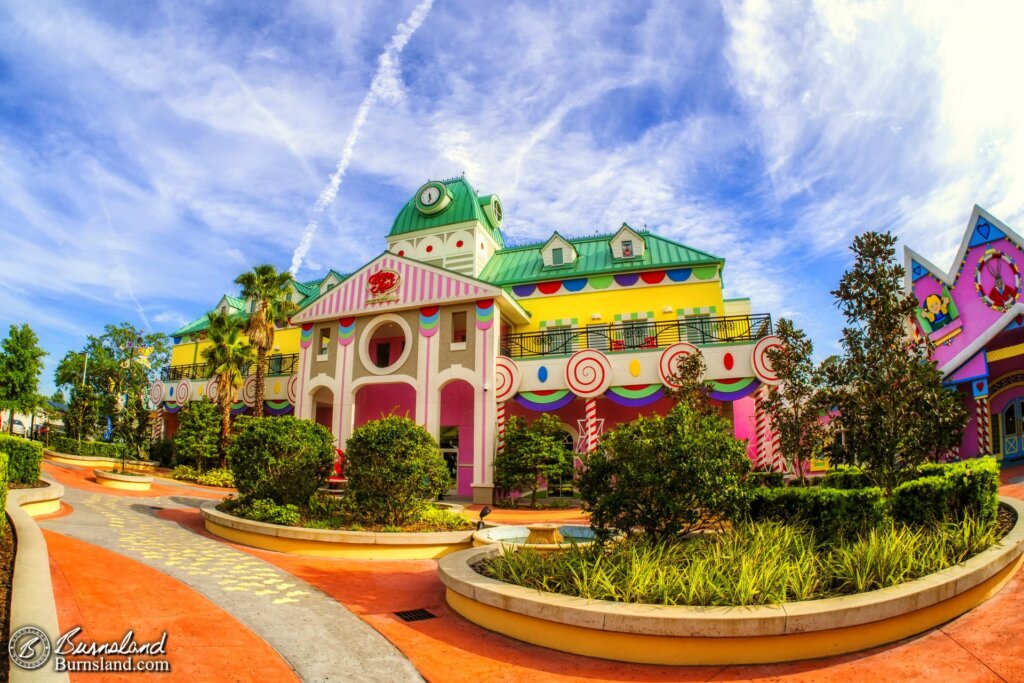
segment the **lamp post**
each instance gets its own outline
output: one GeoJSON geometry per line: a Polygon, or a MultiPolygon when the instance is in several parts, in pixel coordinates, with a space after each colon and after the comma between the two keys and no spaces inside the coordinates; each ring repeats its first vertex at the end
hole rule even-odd
{"type": "MultiPolygon", "coordinates": [[[[89,356],[88,350],[82,352],[84,357],[82,380],[80,384],[80,388],[84,386],[86,382],[86,378],[89,356]]],[[[81,452],[81,442],[82,432],[84,428],[84,424],[79,426],[78,435],[78,451],[81,452]]]]}
{"type": "MultiPolygon", "coordinates": [[[[132,369],[132,365],[135,349],[140,348],[144,345],[144,339],[140,334],[135,340],[130,339],[127,344],[129,353],[126,369],[125,390],[124,400],[125,402],[125,410],[128,406],[128,403],[131,391],[132,369]]],[[[126,448],[122,450],[121,459],[122,473],[126,472],[126,448]]]]}

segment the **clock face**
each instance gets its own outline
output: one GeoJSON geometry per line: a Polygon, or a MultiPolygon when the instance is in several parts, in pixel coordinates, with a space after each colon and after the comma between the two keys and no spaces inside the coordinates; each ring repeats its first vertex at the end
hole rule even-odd
{"type": "Polygon", "coordinates": [[[440,198],[440,190],[435,186],[430,186],[422,190],[420,197],[420,201],[423,206],[433,206],[440,198]]]}

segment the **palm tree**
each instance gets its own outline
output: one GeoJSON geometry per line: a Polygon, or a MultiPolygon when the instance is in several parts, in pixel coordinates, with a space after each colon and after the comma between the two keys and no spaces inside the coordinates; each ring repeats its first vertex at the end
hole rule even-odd
{"type": "Polygon", "coordinates": [[[255,305],[249,314],[248,323],[245,330],[251,344],[256,350],[257,360],[255,378],[256,383],[255,412],[256,417],[263,417],[265,387],[264,382],[266,357],[267,351],[272,348],[276,321],[284,320],[297,309],[296,305],[287,299],[288,287],[292,280],[291,274],[287,272],[279,273],[273,265],[263,264],[257,266],[251,271],[239,275],[234,282],[242,287],[242,297],[247,300],[252,299],[255,305]]]}
{"type": "Polygon", "coordinates": [[[241,319],[223,312],[207,313],[209,323],[208,338],[210,345],[202,351],[208,377],[216,377],[218,388],[217,402],[222,414],[222,424],[219,447],[222,467],[225,463],[227,445],[230,433],[231,409],[234,397],[242,384],[246,368],[254,362],[252,347],[243,339],[241,319]]]}

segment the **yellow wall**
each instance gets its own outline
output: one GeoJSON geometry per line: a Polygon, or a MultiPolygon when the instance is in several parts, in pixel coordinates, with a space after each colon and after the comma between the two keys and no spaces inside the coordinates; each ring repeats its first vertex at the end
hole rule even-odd
{"type": "MultiPolygon", "coordinates": [[[[211,344],[207,341],[200,341],[194,343],[186,342],[173,346],[171,353],[171,366],[188,365],[203,362],[202,351],[211,344]]],[[[275,330],[274,347],[278,347],[271,350],[268,355],[286,355],[299,353],[300,348],[299,344],[300,334],[298,327],[275,330]]]]}
{"type": "Polygon", "coordinates": [[[646,286],[534,297],[519,299],[519,303],[532,315],[528,325],[515,328],[517,332],[539,331],[541,321],[577,319],[576,326],[583,327],[592,324],[616,323],[615,314],[644,313],[653,312],[655,321],[678,320],[677,309],[707,308],[715,306],[717,316],[725,315],[725,311],[720,282],[716,280],[711,282],[675,283],[668,285],[646,286]],[[600,320],[591,319],[594,313],[600,314],[600,320]],[[670,313],[662,312],[669,307],[670,313]]]}

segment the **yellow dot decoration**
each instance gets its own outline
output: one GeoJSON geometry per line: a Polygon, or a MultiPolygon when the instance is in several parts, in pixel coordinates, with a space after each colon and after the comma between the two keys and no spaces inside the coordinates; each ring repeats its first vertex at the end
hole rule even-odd
{"type": "Polygon", "coordinates": [[[641,365],[639,359],[635,359],[630,362],[629,367],[630,374],[634,377],[638,377],[640,373],[641,369],[641,365]]]}

